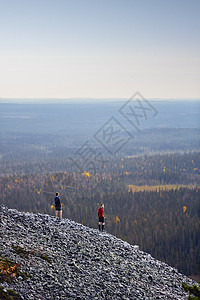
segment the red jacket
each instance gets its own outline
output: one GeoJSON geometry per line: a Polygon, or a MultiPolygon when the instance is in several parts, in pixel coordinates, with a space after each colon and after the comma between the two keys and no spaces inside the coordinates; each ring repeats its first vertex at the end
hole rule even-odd
{"type": "Polygon", "coordinates": [[[98,210],[98,216],[100,217],[104,217],[104,210],[101,206],[98,210]]]}

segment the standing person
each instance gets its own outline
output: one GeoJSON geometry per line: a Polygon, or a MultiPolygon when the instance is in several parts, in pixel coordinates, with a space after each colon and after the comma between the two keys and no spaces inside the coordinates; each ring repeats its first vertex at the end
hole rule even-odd
{"type": "Polygon", "coordinates": [[[100,208],[98,210],[99,224],[99,231],[101,231],[101,224],[102,226],[102,231],[106,231],[104,229],[105,224],[104,217],[104,205],[103,202],[100,206],[100,208]]]}
{"type": "Polygon", "coordinates": [[[62,217],[62,212],[61,201],[59,195],[58,191],[57,193],[56,191],[55,204],[55,216],[58,217],[58,211],[59,213],[60,220],[62,217]]]}

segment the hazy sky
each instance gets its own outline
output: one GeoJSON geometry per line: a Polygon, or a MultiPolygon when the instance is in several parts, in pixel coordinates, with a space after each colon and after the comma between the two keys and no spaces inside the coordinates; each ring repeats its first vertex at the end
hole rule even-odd
{"type": "Polygon", "coordinates": [[[8,97],[57,98],[80,97],[107,97],[128,98],[138,90],[146,98],[159,97],[182,98],[200,98],[200,0],[75,0],[0,0],[0,98],[8,97]]]}

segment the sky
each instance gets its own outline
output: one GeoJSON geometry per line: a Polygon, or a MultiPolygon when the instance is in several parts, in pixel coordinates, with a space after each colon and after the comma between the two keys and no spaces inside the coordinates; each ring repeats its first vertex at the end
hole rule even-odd
{"type": "Polygon", "coordinates": [[[0,0],[0,98],[130,98],[137,90],[146,98],[200,98],[200,0],[76,0],[5,0],[0,0]]]}

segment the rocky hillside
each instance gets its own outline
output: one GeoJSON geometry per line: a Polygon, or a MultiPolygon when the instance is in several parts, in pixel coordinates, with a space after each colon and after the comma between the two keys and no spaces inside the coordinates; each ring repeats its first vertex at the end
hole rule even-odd
{"type": "Polygon", "coordinates": [[[137,248],[107,233],[101,233],[97,230],[86,227],[67,219],[60,220],[48,215],[26,213],[0,206],[0,232],[1,236],[0,243],[1,271],[0,278],[1,292],[6,295],[9,288],[17,293],[12,299],[102,299],[182,299],[188,299],[181,286],[182,281],[191,285],[193,281],[181,274],[175,269],[153,258],[148,254],[138,250],[137,248]]]}

